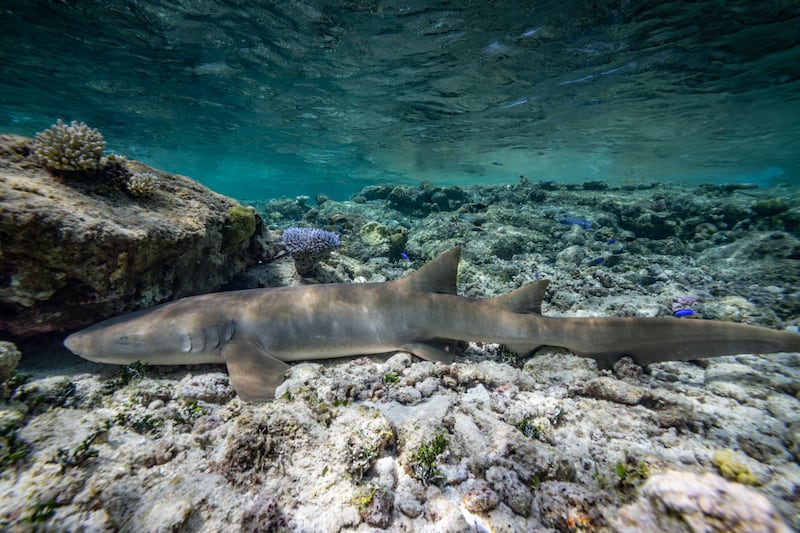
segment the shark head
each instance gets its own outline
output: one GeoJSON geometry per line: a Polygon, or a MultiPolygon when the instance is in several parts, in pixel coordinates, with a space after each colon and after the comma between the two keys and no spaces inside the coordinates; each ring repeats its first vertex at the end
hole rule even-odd
{"type": "Polygon", "coordinates": [[[90,361],[117,364],[127,364],[139,361],[143,363],[156,364],[223,363],[218,347],[233,337],[236,324],[232,321],[222,325],[200,322],[198,313],[176,313],[175,306],[163,306],[141,311],[106,320],[71,335],[65,339],[64,344],[70,351],[90,361]]]}

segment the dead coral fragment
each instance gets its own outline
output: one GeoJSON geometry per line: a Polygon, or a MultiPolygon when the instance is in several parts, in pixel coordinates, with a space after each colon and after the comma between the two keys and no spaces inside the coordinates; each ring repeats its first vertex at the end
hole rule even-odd
{"type": "Polygon", "coordinates": [[[277,502],[273,496],[260,494],[253,502],[250,508],[242,515],[241,526],[241,532],[250,533],[266,531],[285,531],[287,526],[287,520],[277,502]]]}
{"type": "Polygon", "coordinates": [[[374,484],[358,487],[355,494],[354,502],[358,508],[362,518],[366,523],[374,527],[384,529],[388,527],[391,521],[394,498],[393,493],[383,487],[374,484]]]}
{"type": "Polygon", "coordinates": [[[21,427],[16,423],[0,425],[0,472],[22,460],[31,452],[31,447],[27,442],[18,436],[17,432],[21,427]]]}
{"type": "Polygon", "coordinates": [[[57,122],[49,129],[37,133],[33,145],[33,151],[46,168],[52,170],[77,172],[97,169],[106,146],[102,134],[97,130],[91,128],[82,122],[72,121],[68,126],[59,118],[57,122]]]}
{"type": "Polygon", "coordinates": [[[126,188],[131,195],[142,198],[151,196],[160,188],[160,182],[158,178],[155,174],[147,172],[142,172],[140,173],[136,173],[129,177],[126,184],[126,188]]]}
{"type": "Polygon", "coordinates": [[[467,510],[477,513],[487,513],[496,507],[499,503],[500,499],[497,493],[485,482],[479,481],[473,487],[468,490],[463,499],[464,505],[467,510]]]}
{"type": "Polygon", "coordinates": [[[56,456],[52,462],[58,462],[60,465],[62,475],[69,467],[77,467],[81,466],[88,460],[97,457],[100,452],[92,447],[93,443],[101,437],[105,438],[111,423],[106,423],[103,427],[96,430],[89,434],[75,449],[71,450],[67,448],[59,448],[56,456]]]}

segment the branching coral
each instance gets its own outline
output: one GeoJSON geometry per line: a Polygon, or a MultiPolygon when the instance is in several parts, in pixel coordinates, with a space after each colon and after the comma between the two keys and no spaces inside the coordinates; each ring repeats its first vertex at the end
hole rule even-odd
{"type": "Polygon", "coordinates": [[[74,121],[67,125],[59,119],[51,128],[37,133],[33,145],[33,151],[45,167],[52,170],[77,172],[97,169],[106,146],[103,136],[98,130],[90,128],[85,123],[74,121]]]}
{"type": "Polygon", "coordinates": [[[282,234],[282,241],[286,249],[294,258],[296,271],[301,275],[309,274],[321,259],[327,256],[334,249],[341,245],[340,236],[335,232],[314,228],[287,228],[282,234]]]}
{"type": "Polygon", "coordinates": [[[153,195],[160,187],[160,182],[158,178],[155,174],[147,172],[143,172],[139,173],[136,173],[129,177],[126,184],[127,189],[130,194],[136,197],[148,197],[153,195]]]}

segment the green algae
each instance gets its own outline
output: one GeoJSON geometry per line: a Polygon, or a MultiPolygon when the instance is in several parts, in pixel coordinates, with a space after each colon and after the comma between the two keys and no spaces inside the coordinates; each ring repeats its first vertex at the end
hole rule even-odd
{"type": "Polygon", "coordinates": [[[227,218],[223,227],[223,248],[228,249],[236,249],[255,234],[256,228],[256,217],[255,213],[252,209],[242,206],[236,205],[228,209],[227,218]]]}

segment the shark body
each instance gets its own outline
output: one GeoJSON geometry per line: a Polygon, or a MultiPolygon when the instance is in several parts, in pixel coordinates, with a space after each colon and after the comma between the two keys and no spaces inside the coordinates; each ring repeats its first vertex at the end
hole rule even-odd
{"type": "Polygon", "coordinates": [[[117,364],[139,361],[150,364],[226,364],[235,391],[246,401],[270,400],[292,361],[403,351],[409,352],[429,361],[452,362],[454,341],[471,340],[500,343],[519,353],[528,353],[543,345],[559,346],[608,366],[625,354],[642,364],[744,353],[800,352],[800,335],[754,326],[719,321],[666,318],[563,318],[541,316],[541,304],[548,282],[541,280],[496,298],[474,299],[456,295],[456,275],[460,252],[457,248],[444,253],[405,278],[389,282],[361,284],[331,284],[236,291],[195,296],[107,320],[70,335],[63,344],[74,353],[92,361],[117,364]]]}

